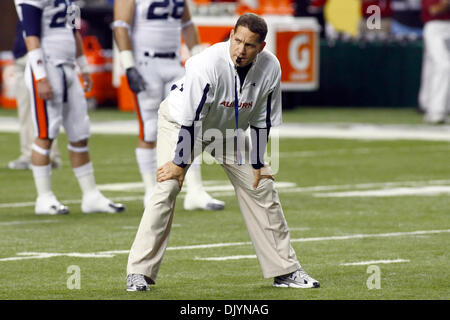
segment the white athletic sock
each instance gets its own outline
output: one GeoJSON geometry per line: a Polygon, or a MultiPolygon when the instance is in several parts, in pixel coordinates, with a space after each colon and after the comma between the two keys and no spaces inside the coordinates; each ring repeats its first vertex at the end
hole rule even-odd
{"type": "Polygon", "coordinates": [[[136,157],[139,168],[146,191],[148,190],[152,190],[156,184],[157,159],[156,156],[156,148],[151,149],[145,148],[136,148],[136,157]]]}
{"type": "Polygon", "coordinates": [[[201,157],[199,154],[194,160],[188,170],[185,177],[186,188],[187,192],[195,192],[203,189],[202,177],[201,172],[201,157]]]}
{"type": "Polygon", "coordinates": [[[73,168],[73,171],[79,183],[83,195],[90,192],[96,191],[98,190],[96,185],[93,166],[91,161],[77,168],[73,168]]]}
{"type": "Polygon", "coordinates": [[[40,166],[31,165],[32,170],[35,184],[38,196],[46,195],[50,195],[53,194],[51,186],[51,175],[52,173],[51,164],[48,165],[40,166]]]}

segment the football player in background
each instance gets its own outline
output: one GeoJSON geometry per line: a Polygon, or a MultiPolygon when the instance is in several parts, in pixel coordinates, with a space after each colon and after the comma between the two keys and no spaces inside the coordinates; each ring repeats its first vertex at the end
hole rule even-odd
{"type": "Polygon", "coordinates": [[[421,85],[419,95],[419,104],[422,110],[425,112],[424,121],[430,124],[444,124],[448,122],[448,117],[450,114],[450,0],[422,0],[422,18],[425,24],[423,33],[424,39],[424,55],[422,69],[421,85]]]}
{"type": "MultiPolygon", "coordinates": [[[[18,158],[9,162],[7,167],[13,170],[26,170],[31,169],[31,149],[35,136],[32,121],[32,112],[30,104],[30,98],[27,86],[26,86],[24,77],[27,63],[27,51],[23,36],[23,29],[19,20],[16,26],[16,34],[13,51],[14,59],[14,90],[17,103],[17,107],[19,126],[20,149],[21,153],[18,158]]],[[[59,152],[57,140],[56,138],[50,150],[51,165],[54,169],[62,167],[62,163],[59,152]]]]}
{"type": "Polygon", "coordinates": [[[68,139],[69,158],[83,194],[81,208],[84,213],[104,212],[111,213],[121,212],[125,210],[124,205],[114,203],[105,197],[98,189],[96,185],[93,166],[90,160],[88,142],[90,134],[90,124],[85,96],[76,71],[76,64],[80,68],[85,91],[89,91],[93,83],[87,69],[87,60],[83,53],[82,41],[81,36],[76,29],[69,25],[68,10],[73,1],[57,0],[15,0],[17,12],[24,29],[25,42],[28,53],[28,63],[25,78],[30,92],[34,126],[36,131],[36,138],[32,147],[31,165],[38,197],[35,206],[35,214],[67,214],[70,210],[58,201],[52,190],[51,181],[52,170],[49,155],[52,142],[58,135],[61,124],[63,125],[68,139]]]}
{"type": "MultiPolygon", "coordinates": [[[[139,125],[139,137],[136,150],[136,158],[145,187],[144,207],[148,201],[156,184],[157,158],[156,150],[158,109],[161,102],[168,94],[173,83],[184,75],[185,71],[180,59],[181,34],[192,55],[198,53],[201,49],[198,33],[196,28],[191,19],[188,3],[184,0],[169,0],[165,1],[143,0],[116,0],[114,4],[114,37],[120,52],[120,61],[126,73],[130,88],[135,94],[135,102],[139,125]]],[[[212,198],[203,187],[201,175],[201,157],[198,156],[185,176],[187,191],[183,207],[187,210],[224,210],[224,202],[212,198]]]]}

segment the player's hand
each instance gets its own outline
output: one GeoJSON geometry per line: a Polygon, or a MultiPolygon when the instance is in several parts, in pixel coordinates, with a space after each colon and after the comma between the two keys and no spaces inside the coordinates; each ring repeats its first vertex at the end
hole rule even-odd
{"type": "Polygon", "coordinates": [[[185,174],[185,169],[180,167],[176,165],[171,161],[169,161],[159,168],[158,167],[157,174],[157,182],[161,182],[169,180],[174,179],[178,180],[180,189],[181,189],[184,180],[185,174]]]}
{"type": "Polygon", "coordinates": [[[93,82],[90,73],[82,73],[81,76],[83,84],[84,92],[88,92],[92,90],[93,82]]]}
{"type": "Polygon", "coordinates": [[[260,181],[263,179],[269,179],[274,180],[274,177],[265,167],[261,169],[253,169],[254,180],[253,185],[253,189],[256,190],[258,186],[260,181]],[[264,170],[265,169],[267,170],[264,170]]]}
{"type": "Polygon", "coordinates": [[[44,78],[37,83],[37,89],[39,97],[44,100],[51,100],[53,97],[53,91],[51,86],[50,83],[47,78],[44,78]]]}
{"type": "Polygon", "coordinates": [[[130,88],[133,92],[138,93],[145,90],[147,85],[144,79],[135,67],[131,67],[126,70],[126,72],[128,83],[130,88]]]}

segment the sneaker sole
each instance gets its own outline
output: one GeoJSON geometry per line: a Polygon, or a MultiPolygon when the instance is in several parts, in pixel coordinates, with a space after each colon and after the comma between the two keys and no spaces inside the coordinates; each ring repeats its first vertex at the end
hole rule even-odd
{"type": "Polygon", "coordinates": [[[311,285],[297,285],[293,283],[288,284],[282,283],[284,284],[274,283],[273,284],[274,287],[285,288],[301,288],[305,289],[310,288],[318,288],[320,287],[320,283],[314,283],[311,285]]]}
{"type": "Polygon", "coordinates": [[[36,215],[65,215],[69,214],[69,211],[65,212],[52,213],[44,212],[35,212],[36,215]]]}
{"type": "Polygon", "coordinates": [[[65,209],[54,212],[43,212],[35,211],[35,214],[38,215],[66,215],[70,213],[69,207],[65,209]]]}
{"type": "Polygon", "coordinates": [[[126,207],[124,206],[118,206],[113,204],[109,204],[109,207],[113,209],[102,210],[104,209],[94,210],[83,210],[82,208],[82,212],[86,214],[105,213],[112,214],[121,213],[126,211],[126,207]]]}
{"type": "Polygon", "coordinates": [[[204,207],[196,206],[184,205],[184,210],[189,211],[199,210],[212,211],[217,211],[224,210],[225,206],[226,205],[221,204],[209,203],[204,207]]]}
{"type": "Polygon", "coordinates": [[[148,287],[143,288],[141,289],[134,287],[127,287],[126,291],[131,292],[141,292],[150,290],[148,288],[148,287]]]}

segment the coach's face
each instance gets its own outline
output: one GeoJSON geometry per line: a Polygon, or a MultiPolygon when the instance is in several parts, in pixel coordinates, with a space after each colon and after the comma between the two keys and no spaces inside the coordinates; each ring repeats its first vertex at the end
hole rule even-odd
{"type": "Polygon", "coordinates": [[[255,60],[256,56],[262,51],[265,46],[266,42],[260,42],[258,33],[254,33],[244,26],[238,26],[237,30],[232,30],[230,36],[230,54],[233,61],[236,66],[241,67],[246,66],[255,60]]]}

